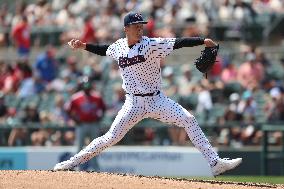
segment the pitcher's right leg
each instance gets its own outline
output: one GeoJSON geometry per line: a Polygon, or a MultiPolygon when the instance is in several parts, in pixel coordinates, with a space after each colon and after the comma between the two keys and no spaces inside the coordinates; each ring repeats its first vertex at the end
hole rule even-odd
{"type": "Polygon", "coordinates": [[[174,124],[180,127],[184,128],[188,135],[188,136],[194,145],[202,154],[209,164],[213,175],[216,176],[223,173],[236,167],[242,162],[242,158],[230,159],[221,159],[211,145],[201,129],[198,124],[194,116],[192,115],[180,105],[162,94],[160,94],[160,97],[156,97],[156,101],[154,98],[149,105],[151,113],[151,117],[162,121],[167,123],[174,124]]]}
{"type": "Polygon", "coordinates": [[[119,142],[128,131],[130,129],[138,122],[143,119],[144,111],[144,107],[142,104],[141,106],[131,100],[127,100],[119,112],[114,121],[109,131],[104,135],[93,140],[88,146],[72,157],[68,160],[62,162],[55,165],[54,170],[63,170],[70,169],[78,165],[86,162],[92,158],[100,153],[107,148],[119,142]]]}
{"type": "Polygon", "coordinates": [[[199,126],[195,117],[186,110],[180,105],[164,95],[165,94],[160,94],[159,97],[153,98],[152,103],[149,103],[149,108],[151,111],[151,117],[159,120],[166,123],[173,124],[180,127],[184,128],[189,138],[196,148],[201,152],[204,157],[208,162],[210,166],[214,165],[219,157],[218,155],[211,145],[208,140],[199,126]]]}

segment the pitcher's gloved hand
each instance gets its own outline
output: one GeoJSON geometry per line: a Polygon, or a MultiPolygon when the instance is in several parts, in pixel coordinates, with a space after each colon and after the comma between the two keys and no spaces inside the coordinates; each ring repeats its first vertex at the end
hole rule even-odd
{"type": "Polygon", "coordinates": [[[215,45],[217,46],[209,47],[205,47],[205,48],[201,53],[200,57],[196,59],[195,64],[196,68],[201,72],[205,74],[210,70],[215,63],[219,48],[219,45],[215,45]]]}

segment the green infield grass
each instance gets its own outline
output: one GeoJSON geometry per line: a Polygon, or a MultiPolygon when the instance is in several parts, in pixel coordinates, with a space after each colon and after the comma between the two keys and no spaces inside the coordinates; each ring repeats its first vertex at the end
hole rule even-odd
{"type": "Polygon", "coordinates": [[[227,181],[236,182],[245,182],[262,183],[279,184],[284,184],[284,176],[219,176],[215,178],[211,177],[187,177],[187,179],[207,180],[227,181]]]}

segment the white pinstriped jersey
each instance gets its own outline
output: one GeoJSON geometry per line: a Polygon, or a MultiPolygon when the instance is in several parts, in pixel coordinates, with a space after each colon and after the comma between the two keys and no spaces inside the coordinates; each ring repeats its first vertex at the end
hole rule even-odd
{"type": "Polygon", "coordinates": [[[175,38],[150,38],[143,36],[141,40],[132,47],[130,49],[128,46],[127,39],[123,38],[119,39],[108,47],[106,54],[117,61],[120,69],[123,82],[122,88],[128,93],[133,94],[139,94],[152,93],[156,91],[161,90],[161,80],[160,59],[165,57],[173,51],[173,47],[175,42],[175,38]]]}

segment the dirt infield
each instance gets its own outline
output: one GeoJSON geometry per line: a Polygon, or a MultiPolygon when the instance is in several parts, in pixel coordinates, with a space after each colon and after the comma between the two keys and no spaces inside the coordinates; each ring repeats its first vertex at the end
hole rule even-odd
{"type": "Polygon", "coordinates": [[[257,183],[248,183],[226,182],[207,180],[208,181],[200,180],[174,179],[155,177],[149,177],[128,175],[101,173],[90,172],[68,171],[56,171],[58,172],[50,171],[0,171],[0,189],[72,189],[77,189],[81,188],[92,189],[203,189],[208,188],[213,189],[239,189],[248,188],[250,189],[255,188],[259,189],[266,188],[278,188],[284,189],[284,185],[263,184],[257,183]]]}

